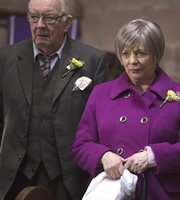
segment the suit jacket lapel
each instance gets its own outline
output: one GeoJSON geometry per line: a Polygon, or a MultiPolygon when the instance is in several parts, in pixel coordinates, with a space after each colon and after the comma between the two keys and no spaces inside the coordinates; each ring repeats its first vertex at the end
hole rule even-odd
{"type": "MultiPolygon", "coordinates": [[[[20,80],[26,97],[29,104],[31,104],[32,94],[32,84],[33,68],[34,64],[33,49],[32,42],[30,39],[27,43],[26,48],[23,48],[23,50],[19,55],[19,61],[17,64],[19,75],[20,80]]],[[[78,59],[79,57],[76,52],[75,41],[74,41],[70,38],[67,36],[66,44],[65,45],[62,54],[61,61],[56,63],[56,65],[60,65],[58,67],[57,78],[55,86],[55,90],[53,98],[53,103],[55,102],[58,97],[62,92],[70,80],[72,76],[75,72],[76,70],[71,72],[66,76],[63,79],[62,76],[67,71],[66,67],[70,64],[70,59],[74,58],[78,59]]]]}
{"type": "Polygon", "coordinates": [[[64,77],[62,79],[63,74],[68,71],[67,70],[66,68],[70,63],[71,59],[74,58],[78,59],[78,54],[77,56],[75,45],[73,40],[70,39],[72,38],[67,37],[67,40],[63,50],[61,60],[59,65],[58,68],[57,80],[56,81],[55,90],[53,98],[53,103],[55,102],[58,97],[62,92],[70,80],[72,76],[75,72],[76,70],[71,72],[64,77]]]}
{"type": "Polygon", "coordinates": [[[19,60],[19,62],[17,64],[19,75],[19,76],[23,90],[29,104],[31,104],[32,90],[32,79],[33,73],[34,59],[33,54],[32,41],[29,45],[29,42],[25,49],[23,47],[24,52],[20,53],[19,60]]]}

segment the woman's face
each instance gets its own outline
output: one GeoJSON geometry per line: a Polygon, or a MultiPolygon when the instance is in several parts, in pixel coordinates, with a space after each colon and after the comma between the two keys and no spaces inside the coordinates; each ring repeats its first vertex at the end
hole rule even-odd
{"type": "Polygon", "coordinates": [[[121,56],[121,61],[124,67],[126,72],[133,84],[138,85],[150,85],[154,80],[156,76],[155,72],[156,68],[156,62],[153,60],[152,55],[148,52],[143,44],[140,44],[139,46],[132,49],[126,48],[123,49],[121,56]]]}

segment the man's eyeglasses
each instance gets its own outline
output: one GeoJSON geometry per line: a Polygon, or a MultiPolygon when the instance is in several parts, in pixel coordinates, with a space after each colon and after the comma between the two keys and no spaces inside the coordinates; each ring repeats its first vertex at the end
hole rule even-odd
{"type": "Polygon", "coordinates": [[[33,14],[29,12],[27,15],[27,20],[33,23],[37,23],[41,17],[42,17],[43,22],[46,24],[55,24],[57,19],[61,18],[67,14],[63,13],[62,15],[56,17],[54,16],[49,15],[45,16],[40,16],[35,14],[33,14]]]}

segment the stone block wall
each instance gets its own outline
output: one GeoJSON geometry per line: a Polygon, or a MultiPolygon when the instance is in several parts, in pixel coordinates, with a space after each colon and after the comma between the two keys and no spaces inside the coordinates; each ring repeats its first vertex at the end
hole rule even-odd
{"type": "Polygon", "coordinates": [[[98,48],[99,49],[106,51],[114,52],[114,42],[118,31],[122,25],[133,19],[140,18],[147,19],[153,21],[157,23],[161,26],[165,38],[166,44],[165,53],[161,63],[161,67],[171,76],[171,78],[179,82],[180,82],[180,0],[90,0],[92,1],[84,0],[80,0],[83,8],[83,13],[81,23],[81,41],[82,41],[98,48]]]}
{"type": "MultiPolygon", "coordinates": [[[[109,52],[114,53],[114,42],[118,31],[122,25],[133,19],[142,18],[157,22],[161,27],[164,33],[166,44],[165,53],[161,63],[161,67],[169,74],[171,78],[179,82],[180,82],[180,0],[70,0],[72,6],[72,12],[74,16],[80,18],[81,22],[81,30],[80,41],[84,42],[97,48],[101,50],[109,52]]],[[[7,39],[7,15],[11,14],[15,14],[19,15],[27,13],[27,2],[30,0],[0,0],[0,47],[5,46],[7,39]]]]}

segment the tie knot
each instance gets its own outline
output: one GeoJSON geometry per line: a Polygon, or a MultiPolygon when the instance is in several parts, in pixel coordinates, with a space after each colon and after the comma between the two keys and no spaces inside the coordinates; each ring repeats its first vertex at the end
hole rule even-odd
{"type": "Polygon", "coordinates": [[[48,55],[40,54],[39,55],[41,59],[44,63],[46,65],[50,65],[52,57],[48,55]]]}
{"type": "Polygon", "coordinates": [[[51,56],[45,55],[42,56],[44,62],[46,63],[50,63],[51,59],[51,56]]]}

